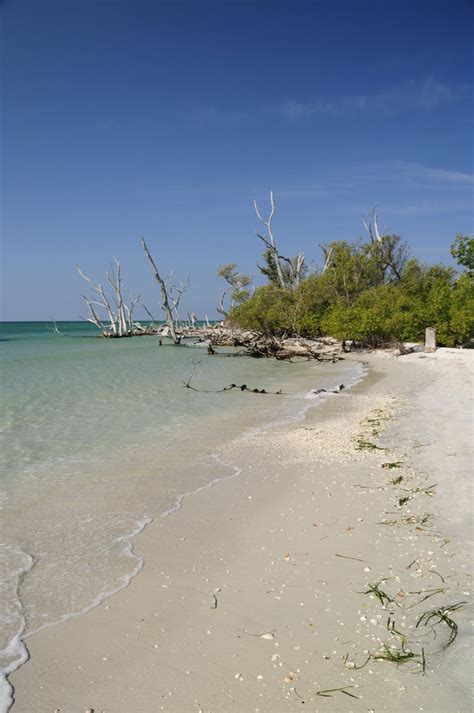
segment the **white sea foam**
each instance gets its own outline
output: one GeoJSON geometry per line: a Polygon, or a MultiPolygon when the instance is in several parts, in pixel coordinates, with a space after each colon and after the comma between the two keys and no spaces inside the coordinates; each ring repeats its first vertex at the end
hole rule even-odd
{"type": "Polygon", "coordinates": [[[25,663],[29,657],[28,651],[22,637],[25,629],[25,619],[20,592],[22,579],[34,567],[35,562],[32,556],[23,552],[17,547],[4,548],[3,554],[5,564],[7,559],[20,559],[21,563],[16,570],[12,568],[3,573],[2,582],[2,600],[6,609],[2,616],[2,620],[8,624],[8,629],[13,632],[10,639],[0,653],[0,713],[6,713],[10,708],[13,702],[13,689],[7,677],[25,663]]]}
{"type": "Polygon", "coordinates": [[[13,694],[13,688],[7,677],[25,663],[29,657],[28,651],[21,637],[21,632],[17,632],[11,639],[7,648],[0,652],[0,655],[11,656],[12,660],[9,664],[0,669],[0,713],[8,713],[14,701],[13,694]]]}

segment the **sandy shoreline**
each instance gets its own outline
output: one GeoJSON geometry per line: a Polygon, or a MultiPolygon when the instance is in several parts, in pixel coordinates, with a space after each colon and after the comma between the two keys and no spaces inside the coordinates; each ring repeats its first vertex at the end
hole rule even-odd
{"type": "Polygon", "coordinates": [[[186,499],[182,510],[152,523],[135,541],[136,552],[145,559],[145,568],[129,587],[85,615],[42,631],[27,641],[32,659],[10,678],[15,688],[14,713],[97,711],[124,713],[218,711],[292,711],[304,707],[312,711],[424,711],[450,713],[470,711],[469,670],[472,631],[469,627],[472,523],[468,516],[472,495],[472,398],[473,352],[440,349],[435,355],[410,355],[397,359],[374,355],[363,357],[371,371],[362,384],[329,399],[308,413],[306,420],[241,439],[225,456],[228,463],[240,467],[242,474],[186,499]],[[452,630],[443,622],[416,625],[423,613],[467,601],[452,614],[460,633],[453,645],[439,652],[452,630]],[[368,656],[386,652],[382,644],[416,654],[403,665],[373,658],[361,669],[368,656]],[[376,583],[393,601],[383,603],[365,592],[376,583]],[[399,463],[399,467],[383,468],[382,463],[399,463]]]}

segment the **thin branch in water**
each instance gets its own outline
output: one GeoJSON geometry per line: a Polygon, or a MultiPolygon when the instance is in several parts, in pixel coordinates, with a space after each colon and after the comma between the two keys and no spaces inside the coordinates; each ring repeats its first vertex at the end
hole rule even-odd
{"type": "Polygon", "coordinates": [[[201,362],[192,361],[192,368],[188,381],[184,383],[187,388],[192,388],[190,385],[192,379],[196,368],[201,362]]]}
{"type": "Polygon", "coordinates": [[[53,323],[53,327],[50,327],[50,331],[51,331],[60,336],[64,336],[64,335],[59,329],[57,326],[56,320],[52,317],[50,318],[53,323]]]}
{"type": "Polygon", "coordinates": [[[243,392],[273,395],[282,395],[282,389],[276,392],[270,392],[264,389],[252,388],[248,387],[246,384],[238,385],[233,383],[223,388],[210,390],[197,388],[190,384],[194,374],[195,368],[200,362],[193,362],[193,367],[189,378],[187,382],[183,382],[183,388],[187,388],[197,392],[206,393],[220,393],[237,389],[243,392]]]}
{"type": "Polygon", "coordinates": [[[145,304],[142,305],[145,311],[150,318],[152,323],[154,324],[158,324],[158,321],[151,312],[145,304]]]}

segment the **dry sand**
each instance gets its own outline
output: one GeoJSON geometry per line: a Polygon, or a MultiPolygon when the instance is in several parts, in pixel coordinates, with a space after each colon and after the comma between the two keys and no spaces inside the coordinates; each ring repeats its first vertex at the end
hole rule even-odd
{"type": "Polygon", "coordinates": [[[472,519],[472,383],[474,351],[439,350],[433,355],[416,354],[399,358],[377,355],[362,356],[370,371],[364,382],[340,394],[320,399],[304,421],[241,438],[225,451],[225,460],[241,467],[241,474],[185,499],[182,510],[154,521],[134,543],[146,566],[129,587],[88,613],[37,633],[27,643],[32,659],[10,678],[15,688],[14,713],[76,713],[89,709],[111,713],[198,712],[275,713],[305,709],[313,713],[394,712],[466,713],[471,710],[470,674],[472,630],[470,626],[472,519]],[[419,620],[423,613],[466,602],[444,622],[435,614],[427,625],[419,620]],[[389,651],[416,655],[403,665],[373,657],[389,651]],[[443,651],[451,633],[450,618],[460,627],[456,641],[443,651]],[[366,593],[376,584],[392,601],[366,593]],[[399,467],[381,467],[399,461],[399,467]]]}

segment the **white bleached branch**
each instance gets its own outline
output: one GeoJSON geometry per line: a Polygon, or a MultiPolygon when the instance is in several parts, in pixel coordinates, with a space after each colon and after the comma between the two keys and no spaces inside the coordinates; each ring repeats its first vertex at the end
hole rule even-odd
{"type": "Polygon", "coordinates": [[[374,207],[368,217],[362,216],[362,222],[365,229],[372,243],[375,242],[382,242],[382,237],[379,230],[378,223],[378,215],[376,207],[374,207]]]}
{"type": "Polygon", "coordinates": [[[110,299],[101,283],[96,283],[88,276],[83,273],[80,267],[76,264],[76,268],[81,278],[88,283],[91,289],[99,297],[95,300],[85,295],[81,295],[88,307],[88,315],[87,319],[101,330],[104,336],[123,337],[133,335],[133,311],[141,295],[133,298],[128,306],[124,300],[122,292],[123,282],[120,263],[114,256],[114,266],[111,272],[106,272],[106,279],[112,291],[110,299]],[[102,318],[101,312],[105,313],[108,323],[107,325],[102,318]]]}
{"type": "Polygon", "coordinates": [[[162,308],[165,314],[166,321],[170,335],[173,340],[174,344],[179,344],[181,340],[181,337],[176,330],[173,312],[178,306],[180,297],[184,290],[178,296],[177,301],[173,297],[169,295],[166,283],[160,274],[153,258],[149,251],[143,236],[141,239],[142,246],[146,256],[150,264],[155,278],[159,285],[161,294],[162,308]]]}
{"type": "Polygon", "coordinates": [[[331,265],[332,258],[333,252],[333,248],[332,246],[328,248],[325,246],[320,246],[323,251],[324,257],[325,258],[324,265],[322,270],[322,274],[324,274],[331,265]]]}
{"type": "Polygon", "coordinates": [[[268,218],[265,221],[260,212],[256,200],[254,200],[254,206],[257,217],[260,221],[267,229],[268,235],[257,233],[257,236],[262,240],[270,254],[276,270],[278,282],[282,289],[286,289],[287,285],[284,277],[280,261],[281,256],[279,254],[275,241],[272,228],[272,223],[276,208],[273,193],[271,190],[270,195],[270,210],[268,218]]]}

